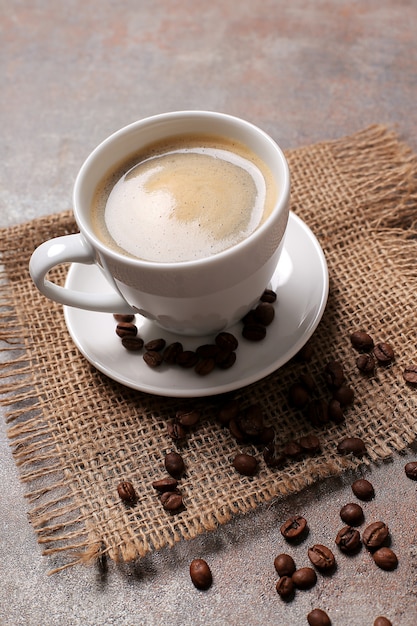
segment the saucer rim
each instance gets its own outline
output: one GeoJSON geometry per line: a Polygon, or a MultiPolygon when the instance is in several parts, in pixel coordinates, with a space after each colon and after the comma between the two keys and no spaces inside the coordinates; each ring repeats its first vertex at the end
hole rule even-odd
{"type": "MultiPolygon", "coordinates": [[[[300,334],[297,341],[284,354],[280,354],[276,360],[268,362],[267,366],[250,369],[248,373],[242,377],[238,376],[232,380],[224,383],[210,384],[210,375],[206,377],[191,377],[190,372],[184,371],[191,383],[189,388],[182,387],[177,389],[174,385],[158,384],[162,372],[155,370],[155,381],[153,385],[141,382],[139,373],[137,381],[129,379],[122,373],[111,367],[111,358],[97,358],[84,344],[77,329],[76,315],[97,316],[108,316],[112,314],[86,311],[67,306],[63,307],[66,326],[72,340],[82,355],[99,371],[111,379],[131,389],[157,396],[183,398],[190,398],[207,397],[232,392],[258,382],[279,369],[289,361],[305,344],[309,340],[316,329],[323,315],[327,303],[329,288],[329,278],[327,262],[323,251],[315,235],[302,219],[290,210],[289,225],[295,228],[301,229],[313,245],[314,252],[319,262],[321,273],[320,279],[322,286],[317,302],[315,315],[307,330],[300,334]],[[193,386],[191,382],[200,383],[193,386]]],[[[85,266],[78,264],[72,264],[69,269],[64,286],[73,288],[77,281],[77,274],[85,270],[85,266]]],[[[138,315],[141,320],[150,326],[158,329],[158,337],[164,333],[159,327],[138,315]]],[[[170,336],[170,341],[180,340],[184,342],[184,337],[171,333],[165,333],[170,336]]],[[[200,339],[205,343],[204,338],[191,337],[193,341],[197,346],[200,339]]],[[[233,333],[235,326],[228,330],[233,333]]],[[[274,276],[279,268],[279,261],[274,276]]],[[[147,365],[142,365],[153,372],[147,365]]],[[[260,341],[257,346],[265,344],[260,341]]],[[[290,260],[292,255],[287,251],[290,260]]],[[[287,244],[284,242],[284,252],[287,244]]],[[[229,371],[235,370],[235,366],[229,371]]]]}

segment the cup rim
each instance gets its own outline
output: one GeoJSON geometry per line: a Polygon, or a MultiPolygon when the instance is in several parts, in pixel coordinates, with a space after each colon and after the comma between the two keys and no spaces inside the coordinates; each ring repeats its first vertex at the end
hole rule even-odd
{"type": "Polygon", "coordinates": [[[271,222],[281,214],[289,204],[290,194],[290,173],[288,164],[282,149],[270,135],[253,123],[239,117],[220,112],[201,110],[184,110],[161,113],[146,117],[131,123],[115,131],[108,136],[95,147],[84,161],[76,177],[73,192],[73,210],[74,216],[81,233],[92,243],[93,247],[114,260],[133,267],[139,266],[169,271],[181,268],[197,268],[202,265],[212,264],[222,261],[229,256],[233,256],[243,248],[247,247],[257,241],[270,226],[271,222]],[[79,195],[84,176],[98,155],[110,144],[120,137],[140,128],[159,121],[192,117],[219,117],[224,120],[239,124],[257,133],[267,143],[274,148],[280,160],[283,178],[275,207],[263,224],[255,229],[250,235],[232,246],[210,256],[190,260],[171,262],[152,261],[122,254],[106,245],[93,231],[86,218],[79,210],[79,195]]]}

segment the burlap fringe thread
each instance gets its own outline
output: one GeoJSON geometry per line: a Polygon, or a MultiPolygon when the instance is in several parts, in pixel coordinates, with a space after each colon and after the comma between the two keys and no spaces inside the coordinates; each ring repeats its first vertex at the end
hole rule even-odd
{"type": "MultiPolygon", "coordinates": [[[[35,319],[30,327],[27,313],[44,304],[29,280],[27,269],[31,231],[36,242],[73,231],[75,227],[70,212],[4,230],[1,234],[0,307],[0,391],[3,405],[8,405],[9,437],[22,482],[27,483],[30,517],[44,555],[69,554],[72,560],[52,570],[51,574],[77,563],[90,563],[106,555],[115,560],[130,561],[182,539],[190,539],[274,498],[296,492],[315,481],[358,466],[359,460],[335,455],[335,442],[345,434],[361,436],[369,445],[365,463],[375,462],[407,447],[417,435],[416,400],[412,390],[400,388],[401,401],[386,401],[393,389],[392,371],[378,375],[371,381],[356,380],[361,397],[346,425],[318,431],[323,447],[321,458],[298,461],[278,475],[267,469],[232,492],[229,486],[237,481],[230,469],[230,454],[237,447],[226,431],[219,429],[214,420],[215,402],[200,402],[204,426],[191,436],[188,487],[191,501],[198,485],[200,496],[211,504],[205,509],[201,499],[177,517],[161,518],[154,496],[144,496],[139,512],[123,508],[114,496],[114,484],[119,476],[137,474],[138,484],[145,471],[150,481],[153,469],[160,461],[155,452],[170,448],[164,433],[164,424],[181,403],[172,399],[154,398],[119,387],[89,367],[69,340],[61,357],[62,375],[49,384],[49,365],[39,345],[60,341],[59,335],[50,337],[35,319]],[[202,463],[197,451],[205,449],[208,459],[214,447],[217,452],[214,470],[220,477],[217,490],[203,478],[214,469],[202,463]],[[82,388],[67,387],[68,376],[85,376],[82,388]],[[101,433],[105,432],[111,444],[107,450],[102,450],[101,433]],[[67,405],[66,415],[60,415],[58,398],[67,405]],[[131,463],[145,455],[137,469],[131,463]],[[137,444],[125,434],[136,433],[137,444]],[[91,417],[100,412],[99,424],[91,417]],[[115,425],[115,413],[120,413],[119,423],[115,425]],[[83,432],[91,431],[84,444],[83,432]],[[98,483],[103,473],[104,486],[98,483]]],[[[312,371],[317,376],[330,354],[353,361],[345,342],[347,327],[366,327],[382,332],[384,328],[401,341],[401,362],[415,359],[414,300],[417,284],[417,158],[408,147],[400,143],[394,132],[376,125],[343,139],[287,152],[293,183],[293,210],[313,229],[325,252],[330,269],[331,289],[327,311],[312,340],[318,357],[312,371]],[[373,275],[381,290],[373,298],[361,276],[355,277],[354,265],[365,245],[372,249],[363,276],[373,275]],[[383,281],[388,271],[394,273],[404,294],[394,297],[383,281]],[[381,314],[368,312],[382,301],[386,301],[381,314]]],[[[296,422],[286,409],[286,389],[298,371],[292,362],[279,372],[237,393],[243,402],[261,401],[270,422],[280,417],[280,435],[288,440],[312,429],[302,418],[296,422]]],[[[51,319],[63,315],[59,306],[49,303],[51,319]]],[[[50,360],[59,369],[56,353],[50,360]]]]}

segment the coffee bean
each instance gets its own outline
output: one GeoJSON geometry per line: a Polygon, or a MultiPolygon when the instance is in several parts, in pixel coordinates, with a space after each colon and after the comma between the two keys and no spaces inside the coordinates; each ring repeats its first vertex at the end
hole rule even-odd
{"type": "Polygon", "coordinates": [[[368,480],[364,479],[357,479],[351,486],[353,492],[356,497],[361,500],[366,501],[371,500],[375,495],[374,487],[368,480]]]}
{"type": "Polygon", "coordinates": [[[331,361],[326,364],[324,372],[326,382],[328,386],[332,389],[337,389],[343,385],[345,381],[344,369],[341,363],[337,361],[331,361]]]}
{"type": "Polygon", "coordinates": [[[321,426],[328,423],[330,419],[329,412],[329,406],[327,402],[323,399],[318,399],[311,401],[307,408],[307,418],[313,426],[321,426]]]}
{"type": "Polygon", "coordinates": [[[333,398],[339,401],[341,406],[347,406],[353,403],[354,399],[354,392],[352,388],[346,385],[341,385],[333,394],[333,398]]]}
{"type": "Polygon", "coordinates": [[[215,358],[220,349],[216,344],[202,344],[196,348],[196,352],[199,357],[203,359],[208,358],[215,358]]]}
{"type": "Polygon", "coordinates": [[[373,553],[373,557],[374,561],[379,568],[390,571],[394,570],[398,565],[398,559],[396,555],[393,550],[387,547],[381,547],[373,553]]]}
{"type": "Polygon", "coordinates": [[[354,332],[350,335],[351,344],[356,350],[363,351],[368,351],[372,350],[374,346],[374,342],[372,338],[369,334],[364,331],[359,330],[354,332]]]}
{"type": "Polygon", "coordinates": [[[160,366],[161,365],[163,361],[163,357],[161,353],[156,351],[148,351],[143,354],[143,359],[148,366],[152,368],[156,368],[160,366]]]}
{"type": "Polygon", "coordinates": [[[167,431],[172,440],[176,442],[180,442],[185,439],[186,435],[186,431],[182,424],[175,420],[174,420],[167,423],[167,431]]]}
{"type": "Polygon", "coordinates": [[[417,480],[417,461],[413,461],[408,463],[404,466],[404,470],[407,477],[413,480],[417,480]]]}
{"type": "Polygon", "coordinates": [[[279,576],[291,576],[296,570],[296,566],[293,558],[289,554],[283,553],[276,556],[274,560],[274,566],[279,576]]]}
{"type": "Polygon", "coordinates": [[[250,341],[256,342],[261,341],[266,337],[266,327],[258,323],[248,323],[243,326],[242,332],[242,336],[246,339],[250,341]]]}
{"type": "Polygon", "coordinates": [[[191,580],[195,587],[200,590],[207,590],[212,584],[212,574],[211,570],[209,566],[205,560],[199,558],[192,561],[189,568],[191,580]]]}
{"type": "Polygon", "coordinates": [[[245,453],[238,453],[233,460],[233,465],[238,473],[247,476],[253,476],[256,474],[258,467],[258,463],[257,459],[253,456],[245,453]]]}
{"type": "Polygon", "coordinates": [[[291,441],[284,446],[283,451],[282,451],[285,456],[291,458],[295,458],[299,456],[303,453],[303,450],[300,444],[296,441],[291,441]]]}
{"type": "Polygon", "coordinates": [[[280,531],[284,538],[288,540],[292,540],[299,539],[308,529],[307,520],[301,516],[293,516],[286,520],[280,527],[280,531]]]}
{"type": "Polygon", "coordinates": [[[235,352],[222,349],[220,349],[215,358],[215,362],[217,367],[224,370],[228,369],[234,365],[236,361],[237,357],[235,352]]]}
{"type": "Polygon", "coordinates": [[[143,339],[137,336],[133,336],[125,335],[127,336],[122,337],[121,342],[124,348],[129,351],[138,351],[142,350],[144,343],[143,339]]]}
{"type": "Polygon", "coordinates": [[[138,331],[136,325],[130,322],[119,322],[116,327],[116,334],[121,338],[128,336],[136,336],[138,331]]]}
{"type": "Polygon", "coordinates": [[[382,342],[375,345],[374,350],[374,355],[378,362],[384,365],[389,365],[394,360],[395,356],[394,350],[390,344],[382,342]]]}
{"type": "Polygon", "coordinates": [[[258,404],[252,404],[246,408],[240,417],[238,421],[240,430],[245,434],[251,437],[258,437],[262,432],[264,428],[263,412],[262,407],[258,404]]]}
{"type": "Polygon", "coordinates": [[[236,337],[232,334],[228,332],[220,332],[215,338],[215,343],[219,348],[227,350],[231,352],[236,350],[238,347],[238,341],[236,337]]]}
{"type": "Polygon", "coordinates": [[[337,446],[337,451],[341,454],[346,455],[352,453],[354,456],[359,457],[363,456],[366,452],[366,448],[363,440],[357,437],[345,437],[337,446]]]}
{"type": "Polygon", "coordinates": [[[224,425],[228,425],[231,419],[235,418],[239,415],[241,408],[240,401],[234,399],[221,406],[221,407],[217,415],[219,422],[224,425]]]}
{"type": "Polygon", "coordinates": [[[254,316],[256,321],[264,326],[269,326],[273,322],[275,315],[275,310],[271,303],[262,302],[258,304],[254,310],[254,316]]]}
{"type": "Polygon", "coordinates": [[[362,539],[363,543],[368,550],[374,550],[381,547],[387,539],[389,535],[389,531],[388,527],[384,522],[380,521],[376,521],[368,525],[364,530],[362,535],[362,539]]]}
{"type": "Polygon", "coordinates": [[[359,531],[355,529],[350,526],[344,526],[338,533],[336,537],[335,542],[341,551],[347,554],[352,554],[357,552],[361,546],[361,540],[359,531]]]}
{"type": "Polygon", "coordinates": [[[308,549],[308,556],[310,560],[315,567],[321,571],[329,571],[333,569],[336,563],[334,555],[332,551],[328,547],[321,544],[316,544],[308,549]]]}
{"type": "Polygon", "coordinates": [[[300,446],[303,452],[313,454],[319,451],[321,447],[319,438],[313,434],[309,434],[298,439],[298,443],[300,446]]]}
{"type": "Polygon", "coordinates": [[[154,351],[159,352],[165,348],[166,344],[166,343],[165,339],[161,338],[157,338],[149,341],[145,344],[145,349],[148,351],[154,351]]]}
{"type": "Polygon", "coordinates": [[[376,618],[373,624],[373,626],[392,626],[392,622],[387,618],[383,616],[380,616],[376,618]]]}
{"type": "Polygon", "coordinates": [[[167,453],[164,460],[165,469],[171,476],[177,479],[183,474],[185,470],[185,466],[184,461],[181,455],[174,451],[170,451],[172,452],[167,453]]]}
{"type": "Polygon", "coordinates": [[[152,482],[152,487],[157,491],[161,493],[167,492],[174,492],[177,488],[178,484],[177,480],[171,477],[166,477],[152,482]]]}
{"type": "Polygon", "coordinates": [[[343,409],[340,402],[334,398],[329,401],[328,408],[328,415],[331,421],[337,424],[341,424],[345,421],[345,417],[343,409]]]}
{"type": "Polygon", "coordinates": [[[311,611],[307,616],[307,621],[310,626],[331,626],[331,621],[326,612],[318,608],[311,611]]]}
{"type": "Polygon", "coordinates": [[[340,516],[343,521],[350,526],[354,526],[359,525],[363,522],[364,518],[363,510],[361,506],[356,503],[348,503],[341,508],[340,512],[340,516]]]}
{"type": "Polygon", "coordinates": [[[411,385],[417,385],[417,365],[412,363],[405,367],[403,371],[403,378],[405,382],[411,385]]]}
{"type": "Polygon", "coordinates": [[[198,375],[202,376],[206,376],[211,373],[214,369],[216,365],[215,359],[213,358],[203,358],[205,359],[200,359],[196,364],[194,368],[194,370],[198,375]]]}
{"type": "Polygon", "coordinates": [[[311,375],[307,373],[304,373],[299,376],[298,382],[311,394],[312,394],[316,391],[317,387],[317,385],[314,379],[311,375]]]}
{"type": "Polygon", "coordinates": [[[362,354],[357,357],[356,361],[356,365],[359,371],[366,374],[372,374],[375,369],[375,360],[372,354],[366,353],[367,354],[362,354]]]}
{"type": "Polygon", "coordinates": [[[282,599],[287,600],[293,597],[294,593],[294,583],[291,576],[284,575],[286,576],[281,576],[278,580],[276,584],[276,590],[279,595],[282,599]]]}
{"type": "Polygon", "coordinates": [[[122,501],[128,504],[133,504],[137,501],[138,497],[134,487],[132,483],[128,481],[121,481],[117,487],[117,491],[119,496],[122,501]]]}
{"type": "Polygon", "coordinates": [[[314,569],[308,566],[297,569],[292,575],[292,579],[294,584],[298,589],[302,590],[306,590],[312,588],[316,584],[317,580],[317,575],[314,569]]]}
{"type": "Polygon", "coordinates": [[[288,394],[289,394],[289,402],[291,406],[297,409],[302,409],[307,405],[310,400],[310,394],[308,390],[300,383],[295,383],[290,386],[288,394]]]}
{"type": "Polygon", "coordinates": [[[161,494],[160,500],[162,505],[164,509],[170,512],[176,512],[183,508],[183,502],[182,495],[177,491],[166,491],[161,494]]]}
{"type": "Polygon", "coordinates": [[[263,453],[263,457],[265,462],[268,467],[273,468],[280,468],[284,466],[287,460],[286,456],[279,453],[277,448],[274,442],[272,442],[264,448],[263,453]]]}
{"type": "Polygon", "coordinates": [[[256,443],[267,445],[275,440],[275,429],[271,426],[265,426],[260,434],[256,439],[256,443]]]}
{"type": "Polygon", "coordinates": [[[122,322],[129,323],[133,322],[135,319],[135,315],[133,314],[113,314],[114,319],[118,322],[122,322]]]}
{"type": "Polygon", "coordinates": [[[265,289],[260,299],[263,302],[273,303],[275,302],[277,298],[277,293],[270,289],[265,289]]]}
{"type": "Polygon", "coordinates": [[[176,421],[183,426],[190,427],[196,425],[200,419],[200,412],[194,408],[189,410],[178,410],[176,414],[176,421]]]}
{"type": "Polygon", "coordinates": [[[183,352],[183,346],[181,342],[174,342],[167,346],[163,353],[163,359],[166,363],[171,364],[176,364],[178,356],[183,352]]]}
{"type": "Polygon", "coordinates": [[[230,420],[229,425],[229,430],[231,435],[235,438],[237,442],[242,443],[247,439],[247,438],[241,429],[240,430],[239,419],[235,418],[230,420]]]}
{"type": "Polygon", "coordinates": [[[177,356],[176,363],[180,366],[186,369],[190,369],[194,367],[198,363],[199,358],[195,351],[188,350],[184,350],[179,354],[177,356]]]}

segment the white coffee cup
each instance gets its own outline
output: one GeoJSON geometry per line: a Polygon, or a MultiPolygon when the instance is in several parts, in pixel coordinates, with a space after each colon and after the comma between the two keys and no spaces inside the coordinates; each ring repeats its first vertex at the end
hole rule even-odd
{"type": "Polygon", "coordinates": [[[154,321],[161,327],[179,334],[192,335],[204,335],[220,331],[234,324],[246,314],[258,300],[274,273],[282,250],[289,213],[290,189],[289,169],[283,152],[270,136],[249,122],[223,113],[199,111],[183,111],[156,115],[131,124],[114,133],[100,144],[84,162],[76,179],[73,195],[73,211],[80,233],[51,239],[38,247],[33,254],[30,263],[30,273],[38,289],[50,299],[62,304],[88,310],[113,313],[138,313],[154,321]],[[224,136],[245,145],[261,159],[271,171],[278,191],[276,203],[267,219],[249,236],[232,247],[211,256],[183,262],[153,262],[131,257],[109,247],[96,235],[91,222],[91,205],[96,188],[104,175],[126,157],[152,142],[187,133],[202,133],[224,136]],[[109,292],[104,294],[86,293],[59,286],[47,279],[48,272],[55,266],[67,262],[99,265],[109,284],[109,292]]]}

